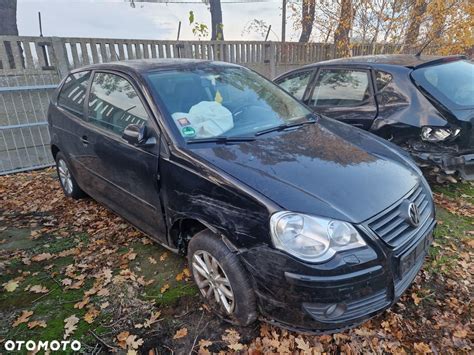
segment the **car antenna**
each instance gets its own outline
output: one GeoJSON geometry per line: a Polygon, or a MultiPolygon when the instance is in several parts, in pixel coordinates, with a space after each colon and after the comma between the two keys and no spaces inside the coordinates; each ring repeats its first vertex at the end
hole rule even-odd
{"type": "Polygon", "coordinates": [[[434,37],[431,37],[421,48],[415,55],[416,57],[420,57],[424,49],[433,41],[434,37]]]}

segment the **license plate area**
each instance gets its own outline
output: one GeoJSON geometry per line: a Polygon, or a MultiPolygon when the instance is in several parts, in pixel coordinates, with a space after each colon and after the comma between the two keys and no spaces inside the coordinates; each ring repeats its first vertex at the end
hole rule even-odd
{"type": "Polygon", "coordinates": [[[426,237],[421,240],[415,247],[413,247],[407,252],[401,255],[399,258],[398,276],[400,280],[416,265],[419,260],[425,256],[433,240],[433,234],[429,233],[426,237]]]}

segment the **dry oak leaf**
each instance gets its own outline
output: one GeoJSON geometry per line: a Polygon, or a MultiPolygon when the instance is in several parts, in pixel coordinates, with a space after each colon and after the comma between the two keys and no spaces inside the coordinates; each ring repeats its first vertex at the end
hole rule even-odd
{"type": "Polygon", "coordinates": [[[176,279],[177,281],[181,281],[185,279],[185,278],[189,278],[191,275],[190,270],[188,268],[184,268],[182,272],[178,274],[177,273],[176,279]]]}
{"type": "Polygon", "coordinates": [[[131,261],[135,259],[137,255],[137,253],[132,253],[128,254],[128,258],[127,256],[128,260],[129,260],[131,261]]]}
{"type": "Polygon", "coordinates": [[[295,341],[297,345],[297,348],[304,351],[309,352],[310,348],[310,345],[307,343],[301,338],[295,338],[295,341]]]}
{"type": "Polygon", "coordinates": [[[150,257],[149,256],[148,260],[150,263],[151,264],[157,264],[157,262],[154,258],[150,257]]]}
{"type": "Polygon", "coordinates": [[[168,252],[164,252],[160,257],[160,261],[162,262],[165,261],[168,256],[168,252]]]}
{"type": "Polygon", "coordinates": [[[422,342],[418,343],[414,343],[414,348],[416,352],[416,353],[421,354],[425,354],[432,353],[431,347],[427,344],[422,342]]]}
{"type": "Polygon", "coordinates": [[[63,279],[61,283],[62,283],[63,286],[70,286],[72,284],[72,280],[68,278],[64,278],[66,279],[63,279]]]}
{"type": "Polygon", "coordinates": [[[161,312],[159,311],[155,312],[152,312],[152,313],[149,319],[145,320],[145,321],[143,325],[146,328],[148,328],[153,324],[157,322],[161,314],[161,312]]]}
{"type": "Polygon", "coordinates": [[[17,280],[11,280],[6,283],[2,284],[2,285],[7,292],[12,292],[18,287],[19,283],[17,280]]]}
{"type": "Polygon", "coordinates": [[[52,254],[48,253],[42,253],[37,255],[36,255],[31,258],[31,260],[37,262],[51,259],[53,256],[52,254]]]}
{"type": "Polygon", "coordinates": [[[116,337],[118,341],[118,345],[123,349],[127,348],[126,347],[126,341],[130,334],[128,331],[124,331],[120,333],[116,336],[116,337]]]}
{"type": "Polygon", "coordinates": [[[212,341],[204,339],[201,339],[199,342],[200,349],[201,348],[205,348],[212,345],[213,343],[212,341]]]}
{"type": "Polygon", "coordinates": [[[77,326],[76,326],[79,321],[79,317],[78,319],[74,314],[64,320],[65,324],[64,328],[65,332],[64,335],[64,339],[65,339],[74,332],[77,328],[77,326]]]}
{"type": "Polygon", "coordinates": [[[26,311],[24,310],[20,316],[15,320],[12,326],[15,327],[23,323],[27,323],[29,320],[29,319],[33,313],[33,311],[26,311]]]}
{"type": "Polygon", "coordinates": [[[238,343],[232,343],[234,344],[230,344],[229,343],[228,348],[235,351],[240,351],[244,349],[244,346],[242,344],[238,343]]]}
{"type": "Polygon", "coordinates": [[[110,294],[109,290],[107,288],[104,288],[100,289],[97,293],[98,296],[109,296],[110,294]]]}
{"type": "Polygon", "coordinates": [[[40,285],[33,285],[35,286],[31,286],[29,289],[30,292],[39,293],[46,293],[50,291],[45,287],[40,285]]]}
{"type": "Polygon", "coordinates": [[[238,343],[240,339],[240,334],[234,329],[227,329],[225,330],[226,334],[222,335],[222,340],[230,344],[238,343]]]}
{"type": "Polygon", "coordinates": [[[170,285],[168,284],[166,284],[162,287],[161,287],[160,291],[162,294],[166,292],[170,287],[170,285]]]}
{"type": "Polygon", "coordinates": [[[100,313],[100,311],[95,308],[91,307],[88,311],[84,316],[84,320],[88,323],[91,324],[100,313]]]}
{"type": "Polygon", "coordinates": [[[137,335],[129,335],[126,340],[126,344],[129,349],[138,349],[142,344],[143,346],[143,340],[141,339],[137,339],[137,335]]]}
{"type": "Polygon", "coordinates": [[[90,301],[90,297],[86,297],[81,301],[79,302],[74,305],[74,308],[81,309],[85,307],[89,302],[90,301]]]}
{"type": "Polygon", "coordinates": [[[34,329],[32,328],[39,327],[46,328],[47,326],[46,322],[42,320],[38,321],[39,320],[35,320],[28,323],[27,326],[30,329],[34,329]]]}
{"type": "Polygon", "coordinates": [[[466,338],[467,334],[468,334],[467,330],[463,329],[460,328],[455,331],[454,330],[453,336],[459,338],[466,338]]]}
{"type": "Polygon", "coordinates": [[[188,332],[187,328],[182,328],[178,330],[174,336],[173,339],[179,339],[184,337],[187,336],[188,332]]]}
{"type": "Polygon", "coordinates": [[[411,296],[414,301],[415,305],[417,305],[417,307],[420,303],[422,299],[418,297],[419,296],[415,293],[412,293],[411,296]]]}

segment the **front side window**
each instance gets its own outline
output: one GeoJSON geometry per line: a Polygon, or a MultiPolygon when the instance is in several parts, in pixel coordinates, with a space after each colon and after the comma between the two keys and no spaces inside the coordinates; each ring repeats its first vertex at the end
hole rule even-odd
{"type": "Polygon", "coordinates": [[[147,74],[147,79],[154,93],[160,100],[168,112],[181,136],[185,139],[213,138],[221,136],[229,137],[236,136],[254,136],[259,131],[285,124],[289,124],[302,120],[306,120],[311,113],[293,97],[268,80],[245,68],[222,66],[204,66],[187,69],[162,71],[147,74]]]}
{"type": "Polygon", "coordinates": [[[90,92],[88,113],[89,121],[93,124],[106,129],[121,136],[126,126],[130,124],[144,125],[148,119],[147,113],[137,93],[131,84],[121,76],[109,73],[95,73],[90,92]]]}
{"type": "Polygon", "coordinates": [[[474,108],[474,62],[466,60],[458,60],[456,61],[415,69],[411,74],[416,83],[437,100],[448,107],[461,108],[474,108]]]}
{"type": "Polygon", "coordinates": [[[369,78],[368,72],[364,71],[347,69],[321,69],[318,75],[310,102],[311,106],[357,106],[366,102],[370,99],[369,78]]]}
{"type": "Polygon", "coordinates": [[[295,97],[300,100],[302,100],[307,86],[311,76],[312,71],[306,71],[290,75],[283,79],[278,81],[278,85],[290,93],[295,97]]]}
{"type": "Polygon", "coordinates": [[[58,105],[72,114],[77,117],[83,119],[83,109],[86,92],[90,75],[90,71],[85,71],[72,74],[68,76],[62,87],[58,97],[58,105]]]}

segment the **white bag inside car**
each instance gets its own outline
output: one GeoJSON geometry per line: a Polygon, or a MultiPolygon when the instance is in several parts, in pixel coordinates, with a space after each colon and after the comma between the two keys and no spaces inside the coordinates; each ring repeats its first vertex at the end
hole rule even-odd
{"type": "Polygon", "coordinates": [[[216,137],[228,131],[234,127],[233,117],[230,111],[219,103],[214,101],[202,101],[191,107],[189,113],[176,112],[172,114],[174,120],[181,133],[185,137],[201,138],[216,137]]]}

